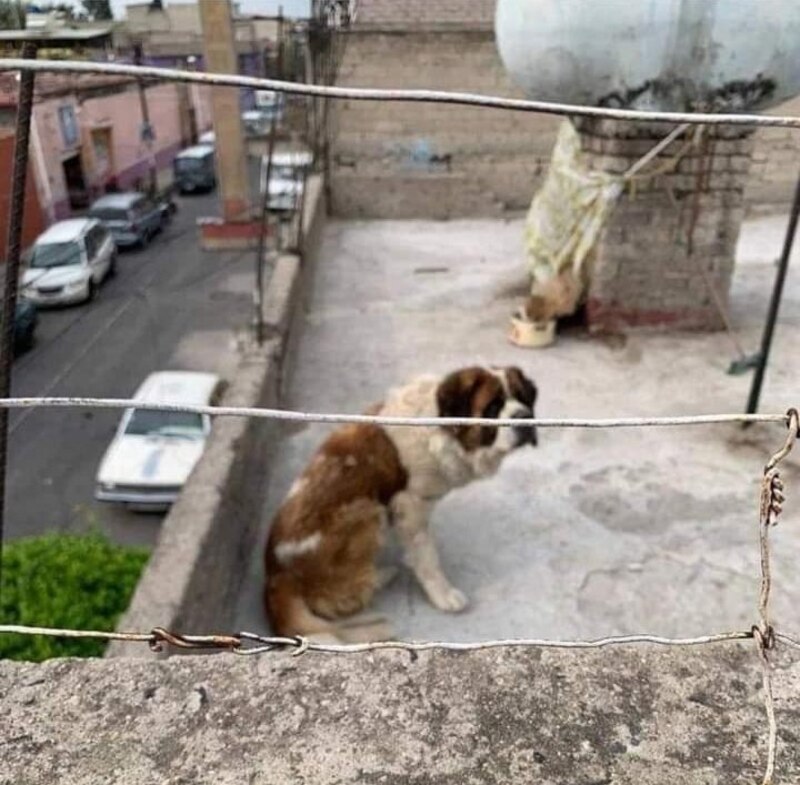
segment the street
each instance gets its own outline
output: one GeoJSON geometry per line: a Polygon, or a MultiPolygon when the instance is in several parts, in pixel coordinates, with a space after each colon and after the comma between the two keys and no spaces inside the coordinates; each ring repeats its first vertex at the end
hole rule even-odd
{"type": "MultiPolygon", "coordinates": [[[[196,217],[217,215],[217,194],[178,199],[179,208],[170,225],[145,248],[119,253],[117,277],[106,281],[93,304],[41,311],[35,347],[14,362],[13,395],[18,396],[61,396],[130,397],[150,371],[177,369],[212,371],[229,380],[236,365],[236,338],[248,327],[251,314],[254,252],[204,252],[198,249],[196,217]]],[[[158,536],[162,515],[131,512],[122,507],[93,501],[95,472],[122,413],[116,410],[30,409],[11,412],[6,532],[9,539],[50,531],[79,531],[95,525],[120,543],[152,545],[158,536]]]]}

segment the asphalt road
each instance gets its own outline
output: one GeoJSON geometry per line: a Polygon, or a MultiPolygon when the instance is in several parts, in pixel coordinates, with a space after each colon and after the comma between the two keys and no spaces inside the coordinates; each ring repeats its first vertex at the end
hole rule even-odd
{"type": "MultiPolygon", "coordinates": [[[[106,282],[92,304],[41,311],[35,348],[14,362],[13,394],[18,396],[75,395],[129,397],[149,372],[170,369],[210,370],[229,378],[236,361],[235,337],[246,329],[250,318],[253,252],[203,253],[197,243],[196,217],[216,214],[216,195],[181,198],[174,221],[145,249],[120,253],[117,277],[106,282]]],[[[93,501],[95,471],[119,420],[120,412],[61,409],[15,410],[10,415],[10,442],[6,532],[8,539],[38,534],[48,530],[74,531],[97,525],[118,542],[152,545],[157,537],[162,515],[131,512],[118,506],[93,501]]]]}

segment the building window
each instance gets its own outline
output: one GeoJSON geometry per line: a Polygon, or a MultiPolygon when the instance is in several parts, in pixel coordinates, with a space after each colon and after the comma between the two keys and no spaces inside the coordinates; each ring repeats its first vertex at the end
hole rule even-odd
{"type": "Polygon", "coordinates": [[[65,146],[70,147],[77,145],[78,141],[78,129],[74,109],[71,105],[59,107],[58,113],[62,136],[65,146]]]}

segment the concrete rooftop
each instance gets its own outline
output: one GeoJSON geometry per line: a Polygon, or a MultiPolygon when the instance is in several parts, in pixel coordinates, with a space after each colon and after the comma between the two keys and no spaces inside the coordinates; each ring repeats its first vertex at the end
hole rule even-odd
{"type": "MultiPolygon", "coordinates": [[[[696,428],[540,431],[540,447],[511,455],[495,477],[452,493],[435,509],[434,526],[447,575],[472,601],[460,616],[432,609],[407,571],[377,599],[377,609],[388,616],[400,638],[470,640],[510,636],[577,637],[645,631],[667,635],[690,635],[750,626],[755,619],[758,576],[757,514],[760,471],[767,456],[783,442],[782,426],[696,428]]],[[[591,338],[579,331],[563,332],[555,345],[544,350],[520,349],[506,342],[508,316],[526,288],[521,221],[474,220],[442,223],[422,221],[335,222],[328,225],[283,405],[306,410],[358,412],[390,386],[420,372],[442,372],[471,363],[517,364],[534,377],[540,388],[538,416],[672,415],[742,411],[752,375],[733,377],[725,373],[734,352],[725,333],[591,338]]],[[[747,351],[756,350],[786,225],[785,216],[753,219],[744,225],[732,297],[731,315],[747,351]]],[[[786,629],[800,630],[800,575],[795,568],[800,537],[800,470],[791,456],[784,472],[788,497],[781,525],[774,531],[774,617],[786,629]]],[[[800,257],[789,274],[761,410],[778,413],[798,403],[796,353],[800,331],[800,257]]],[[[263,529],[291,483],[327,430],[325,426],[287,428],[279,444],[263,529]]],[[[239,629],[265,630],[259,602],[262,577],[259,551],[240,605],[239,629]]]]}

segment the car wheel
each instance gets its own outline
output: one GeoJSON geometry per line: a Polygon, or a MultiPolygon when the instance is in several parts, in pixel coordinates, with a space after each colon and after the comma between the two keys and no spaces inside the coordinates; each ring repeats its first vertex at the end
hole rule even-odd
{"type": "Polygon", "coordinates": [[[87,294],[85,302],[90,302],[94,300],[96,296],[97,290],[96,284],[92,278],[90,278],[87,285],[87,294]]]}
{"type": "Polygon", "coordinates": [[[118,254],[114,253],[111,258],[109,268],[107,274],[109,278],[115,277],[117,273],[117,255],[118,254]]]}

